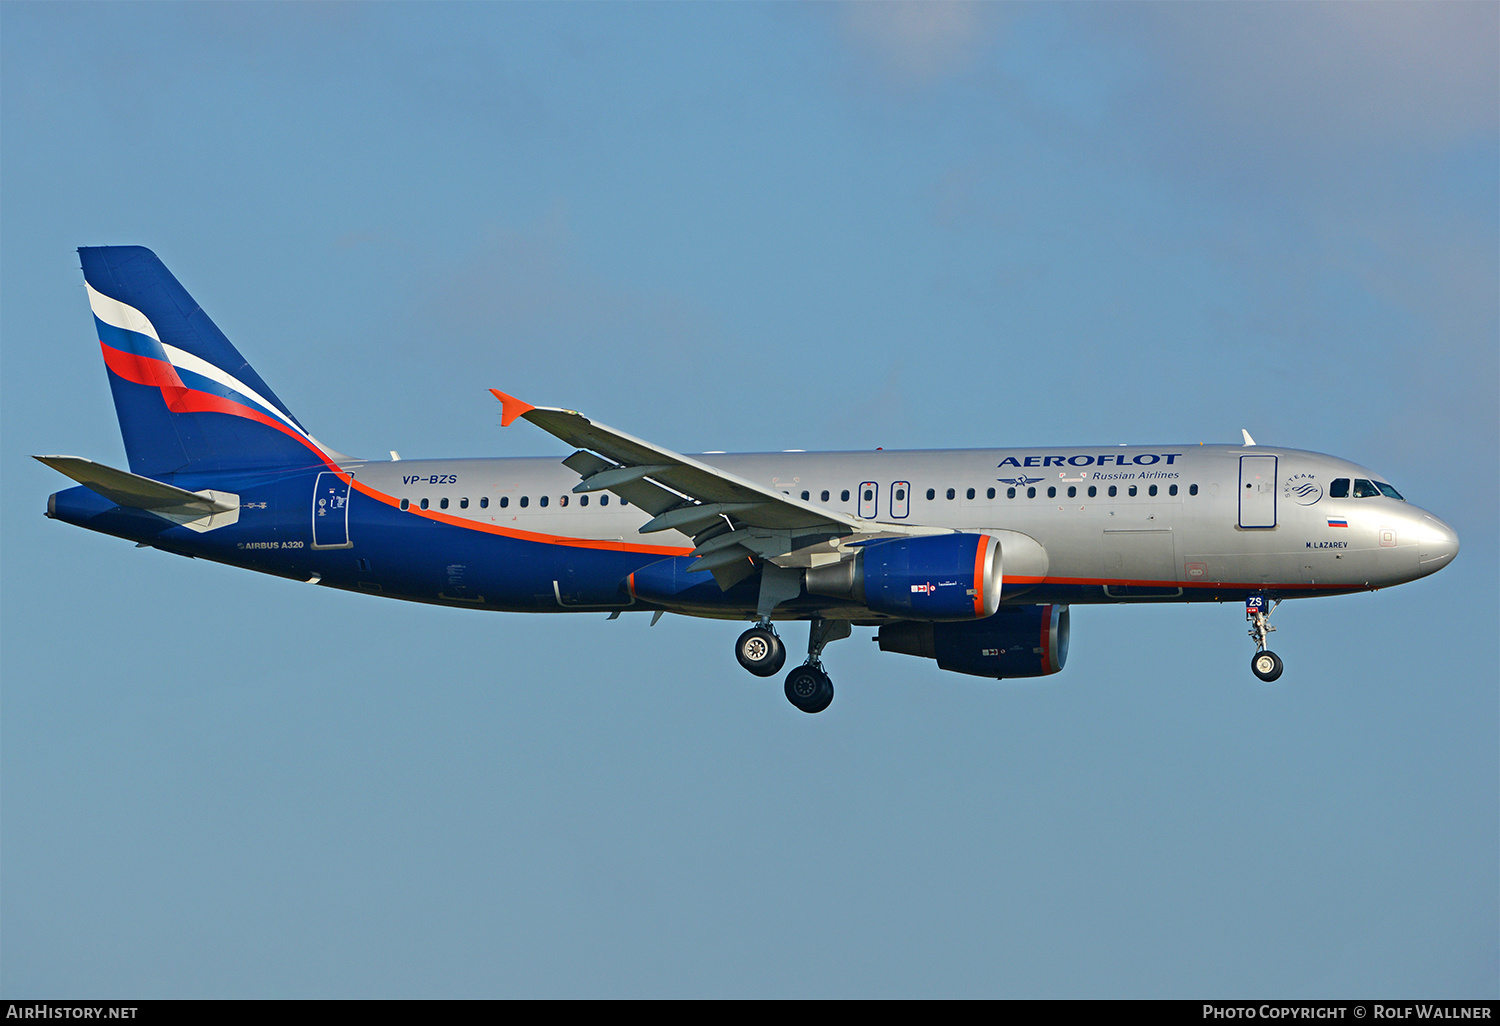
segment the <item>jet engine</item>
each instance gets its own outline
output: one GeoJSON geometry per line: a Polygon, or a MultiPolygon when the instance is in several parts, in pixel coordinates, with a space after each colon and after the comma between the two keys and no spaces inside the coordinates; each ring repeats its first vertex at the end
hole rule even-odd
{"type": "Polygon", "coordinates": [[[877,638],[881,650],[935,659],[941,669],[997,679],[1051,675],[1063,669],[1067,654],[1070,628],[1069,608],[1065,605],[1048,604],[1008,607],[983,620],[963,623],[901,622],[880,626],[877,638]]]}
{"type": "Polygon", "coordinates": [[[1002,581],[1002,557],[1000,541],[989,535],[949,534],[877,542],[862,547],[851,561],[808,569],[805,582],[808,593],[851,599],[877,612],[910,620],[931,621],[979,620],[994,614],[999,604],[1002,581]]]}

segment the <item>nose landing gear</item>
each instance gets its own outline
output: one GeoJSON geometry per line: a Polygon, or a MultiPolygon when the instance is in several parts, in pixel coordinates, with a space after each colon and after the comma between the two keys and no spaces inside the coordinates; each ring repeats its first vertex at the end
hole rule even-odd
{"type": "Polygon", "coordinates": [[[1246,618],[1251,624],[1249,635],[1256,643],[1257,651],[1251,661],[1251,668],[1256,677],[1267,683],[1276,681],[1282,674],[1284,665],[1280,657],[1266,648],[1268,634],[1277,628],[1269,624],[1269,618],[1280,600],[1271,599],[1268,607],[1265,595],[1252,595],[1246,598],[1246,618]]]}

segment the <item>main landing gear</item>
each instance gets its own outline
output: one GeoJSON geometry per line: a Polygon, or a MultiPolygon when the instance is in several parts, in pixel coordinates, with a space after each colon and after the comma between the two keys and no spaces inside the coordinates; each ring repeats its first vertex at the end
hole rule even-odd
{"type": "MultiPolygon", "coordinates": [[[[846,620],[829,620],[816,616],[811,621],[807,661],[788,673],[784,689],[787,699],[799,710],[809,713],[822,712],[833,700],[833,685],[820,660],[821,651],[829,642],[849,637],[852,625],[846,620]]],[[[766,618],[741,635],[736,644],[736,657],[744,668],[759,676],[772,676],[780,670],[785,660],[785,647],[766,618]]]]}
{"type": "Polygon", "coordinates": [[[736,643],[735,654],[741,666],[753,674],[764,677],[774,676],[784,665],[786,654],[785,647],[768,620],[764,620],[756,626],[744,632],[736,643]]]}
{"type": "Polygon", "coordinates": [[[788,674],[784,688],[787,699],[797,708],[806,713],[816,713],[825,710],[833,699],[833,686],[830,678],[820,665],[805,664],[796,668],[788,674]]]}
{"type": "Polygon", "coordinates": [[[1280,657],[1266,648],[1268,634],[1277,628],[1269,624],[1269,618],[1280,600],[1270,600],[1268,608],[1265,595],[1250,595],[1246,601],[1246,618],[1251,624],[1249,635],[1256,643],[1257,651],[1251,661],[1251,668],[1256,677],[1267,683],[1276,681],[1282,674],[1284,665],[1280,657]]]}

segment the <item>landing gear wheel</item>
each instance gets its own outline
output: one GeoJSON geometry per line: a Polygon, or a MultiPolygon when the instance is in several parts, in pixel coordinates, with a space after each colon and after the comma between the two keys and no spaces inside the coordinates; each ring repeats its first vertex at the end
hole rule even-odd
{"type": "Polygon", "coordinates": [[[1268,683],[1276,681],[1282,674],[1284,667],[1282,659],[1270,650],[1257,652],[1252,659],[1251,665],[1252,671],[1260,680],[1268,683]]]}
{"type": "Polygon", "coordinates": [[[753,627],[742,634],[736,643],[735,652],[740,665],[753,674],[764,677],[774,676],[783,667],[786,656],[785,647],[777,635],[766,627],[753,627]]]}
{"type": "Polygon", "coordinates": [[[787,677],[785,685],[785,694],[789,701],[799,710],[811,714],[823,711],[830,705],[833,698],[833,686],[829,677],[816,666],[804,665],[793,670],[787,677]]]}

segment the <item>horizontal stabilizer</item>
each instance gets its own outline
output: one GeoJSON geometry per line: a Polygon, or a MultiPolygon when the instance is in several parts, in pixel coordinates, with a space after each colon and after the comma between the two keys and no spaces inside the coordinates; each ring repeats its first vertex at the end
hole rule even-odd
{"type": "Polygon", "coordinates": [[[238,496],[219,492],[192,492],[146,477],[107,466],[84,458],[62,455],[39,455],[34,458],[123,507],[149,511],[184,526],[201,531],[236,522],[239,505],[238,496]]]}

